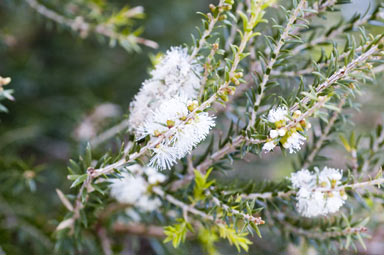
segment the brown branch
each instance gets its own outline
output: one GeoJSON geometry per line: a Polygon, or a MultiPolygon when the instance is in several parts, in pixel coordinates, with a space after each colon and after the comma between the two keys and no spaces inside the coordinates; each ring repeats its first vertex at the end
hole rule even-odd
{"type": "Polygon", "coordinates": [[[152,237],[156,238],[160,238],[162,239],[166,237],[162,226],[146,225],[138,223],[130,224],[117,223],[113,225],[113,231],[117,233],[126,233],[139,236],[152,237]]]}
{"type": "Polygon", "coordinates": [[[327,231],[323,232],[323,231],[319,232],[311,230],[307,230],[300,228],[295,227],[291,225],[287,222],[285,222],[284,228],[285,228],[291,232],[300,235],[305,236],[312,239],[318,239],[323,240],[331,238],[339,237],[343,236],[354,235],[367,232],[367,228],[365,227],[349,227],[340,231],[327,231]]]}
{"type": "Polygon", "coordinates": [[[101,227],[97,229],[97,233],[101,243],[102,248],[104,255],[112,255],[113,253],[111,246],[111,242],[107,234],[107,231],[102,227],[101,227]]]}

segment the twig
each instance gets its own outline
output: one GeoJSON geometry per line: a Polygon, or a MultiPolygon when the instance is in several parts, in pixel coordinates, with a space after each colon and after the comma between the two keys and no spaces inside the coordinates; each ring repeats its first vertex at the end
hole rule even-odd
{"type": "MultiPolygon", "coordinates": [[[[198,53],[204,45],[208,37],[212,32],[215,26],[219,19],[220,15],[220,13],[214,18],[213,18],[211,13],[208,13],[207,15],[210,19],[208,27],[204,32],[200,39],[198,44],[197,47],[195,47],[191,54],[191,58],[195,58],[198,53]]],[[[220,11],[224,5],[225,0],[220,0],[220,1],[217,7],[219,10],[220,11]]]]}
{"type": "Polygon", "coordinates": [[[131,40],[136,43],[144,45],[148,47],[156,49],[158,48],[158,44],[154,41],[143,38],[130,35],[128,36],[117,33],[104,24],[100,24],[94,25],[86,22],[83,17],[79,16],[74,19],[67,18],[49,9],[40,3],[36,0],[25,0],[31,8],[35,9],[38,13],[47,18],[56,22],[57,23],[68,27],[75,31],[78,31],[82,37],[86,37],[89,32],[94,32],[113,39],[122,40],[131,40]]]}
{"type": "MultiPolygon", "coordinates": [[[[318,191],[325,193],[334,191],[338,191],[347,189],[351,189],[354,190],[363,188],[371,186],[380,185],[384,183],[384,178],[379,178],[379,179],[364,181],[366,182],[361,182],[350,184],[348,184],[337,186],[333,188],[316,188],[312,190],[313,192],[318,191]]],[[[283,192],[278,192],[276,193],[272,192],[256,193],[244,194],[240,194],[241,197],[245,199],[272,199],[277,197],[282,198],[287,198],[291,196],[296,194],[296,190],[289,190],[291,191],[283,192]]]]}
{"type": "Polygon", "coordinates": [[[232,214],[239,216],[248,221],[252,222],[257,225],[261,225],[266,223],[265,222],[261,217],[255,217],[252,215],[244,213],[238,210],[232,208],[222,202],[210,192],[207,189],[207,196],[210,196],[213,202],[219,207],[232,214]]]}
{"type": "MultiPolygon", "coordinates": [[[[234,42],[237,32],[238,28],[237,23],[233,23],[235,24],[232,24],[229,36],[226,40],[225,46],[224,48],[227,52],[230,48],[230,45],[234,42]]],[[[244,4],[243,2],[239,2],[236,9],[236,18],[238,18],[238,12],[243,10],[244,6],[244,4]]]]}
{"type": "MultiPolygon", "coordinates": [[[[228,154],[234,152],[239,145],[244,142],[248,144],[259,144],[265,142],[265,140],[255,139],[249,139],[241,135],[234,138],[231,143],[227,143],[224,147],[213,154],[202,162],[196,169],[202,172],[209,168],[212,163],[217,161],[221,159],[228,154]]],[[[316,88],[317,94],[329,87],[334,83],[346,76],[350,72],[359,64],[363,63],[373,54],[378,50],[377,46],[373,46],[372,48],[352,61],[351,63],[335,72],[334,74],[316,88]]],[[[317,110],[323,107],[327,98],[325,97],[315,103],[311,108],[310,108],[296,119],[289,121],[285,128],[289,128],[295,126],[299,122],[307,118],[313,114],[317,110]]],[[[191,176],[186,176],[183,180],[177,181],[173,184],[172,189],[174,190],[188,183],[193,179],[193,175],[191,176]]],[[[305,97],[300,101],[300,105],[305,105],[311,100],[307,97],[305,97]]],[[[294,111],[298,109],[299,103],[297,103],[292,107],[291,107],[290,111],[294,111]]]]}
{"type": "Polygon", "coordinates": [[[215,221],[215,219],[214,217],[203,212],[197,209],[190,205],[188,205],[177,199],[171,195],[170,194],[166,194],[163,190],[158,187],[154,187],[152,190],[153,192],[169,202],[174,205],[182,209],[183,212],[189,212],[193,214],[201,217],[204,219],[210,220],[211,221],[215,221]]]}
{"type": "Polygon", "coordinates": [[[111,255],[113,254],[111,246],[111,242],[107,235],[105,228],[101,227],[97,230],[97,233],[101,242],[101,244],[103,251],[104,255],[111,255]]]}
{"type": "Polygon", "coordinates": [[[322,145],[327,138],[331,130],[339,115],[340,111],[341,111],[346,100],[346,97],[343,97],[336,108],[339,109],[339,111],[334,111],[323,132],[320,136],[310,154],[306,159],[302,167],[303,168],[305,169],[309,167],[310,163],[312,163],[315,157],[319,152],[321,148],[322,145]]]}
{"type": "Polygon", "coordinates": [[[113,231],[116,233],[126,233],[141,236],[159,238],[164,238],[167,236],[164,234],[164,230],[162,226],[146,225],[138,223],[132,224],[115,223],[113,227],[113,231]]]}
{"type": "MultiPolygon", "coordinates": [[[[335,38],[340,35],[344,32],[346,26],[339,26],[338,28],[334,30],[329,34],[320,36],[310,42],[306,44],[302,44],[292,50],[292,55],[296,55],[297,54],[304,49],[315,46],[316,45],[320,43],[325,42],[330,43],[333,38],[335,38]]],[[[353,27],[357,27],[362,25],[368,21],[368,20],[373,16],[369,15],[363,19],[358,20],[358,21],[353,24],[353,27]]]]}
{"type": "MultiPolygon", "coordinates": [[[[173,135],[180,126],[176,125],[160,136],[155,138],[148,142],[148,144],[140,149],[141,150],[132,154],[128,157],[124,157],[116,162],[107,166],[97,169],[89,168],[87,172],[88,176],[80,188],[75,204],[74,215],[74,219],[79,219],[79,212],[83,206],[81,202],[83,195],[84,189],[92,189],[91,184],[94,179],[102,175],[106,175],[123,166],[128,163],[133,161],[144,155],[147,151],[154,148],[164,140],[167,139],[173,135]]],[[[186,118],[180,125],[187,123],[196,113],[204,110],[210,106],[218,97],[218,94],[223,91],[229,86],[231,82],[231,78],[235,76],[236,71],[241,59],[241,55],[244,51],[248,41],[253,35],[253,31],[252,30],[245,32],[243,36],[237,52],[234,57],[233,62],[229,75],[230,79],[224,82],[220,87],[217,93],[213,95],[193,111],[186,116],[186,118]]],[[[255,23],[257,16],[252,16],[249,24],[255,23]]],[[[88,195],[84,195],[84,201],[88,201],[88,195]]]]}
{"type": "Polygon", "coordinates": [[[314,239],[326,240],[326,239],[338,237],[343,236],[353,235],[361,233],[367,232],[367,228],[365,227],[349,227],[341,231],[326,231],[316,232],[312,230],[306,230],[301,228],[297,228],[293,226],[287,222],[284,221],[284,227],[291,232],[296,234],[305,236],[309,238],[314,239]]]}
{"type": "MultiPolygon", "coordinates": [[[[128,128],[128,121],[124,119],[124,121],[109,129],[99,135],[100,139],[96,138],[90,143],[93,144],[98,145],[109,139],[118,133],[128,128]]],[[[248,74],[245,78],[247,82],[237,87],[236,91],[234,96],[229,97],[228,105],[250,88],[253,83],[253,79],[252,75],[248,74]]],[[[311,66],[310,68],[298,71],[298,72],[291,71],[289,72],[282,72],[275,70],[271,70],[271,75],[277,76],[281,75],[290,76],[297,76],[302,75],[309,74],[313,72],[313,68],[311,66]]],[[[335,4],[336,0],[330,0],[319,6],[314,7],[317,11],[317,13],[313,12],[305,12],[303,18],[310,18],[325,10],[327,8],[335,4]]],[[[251,67],[248,73],[261,73],[261,67],[260,63],[256,61],[252,61],[250,65],[251,67]]],[[[214,107],[215,112],[218,114],[224,111],[225,109],[222,104],[215,104],[214,107]]],[[[206,39],[201,38],[199,44],[200,45],[199,49],[194,48],[194,52],[200,50],[202,46],[206,39]]],[[[210,26],[207,28],[213,30],[215,24],[211,24],[218,22],[215,20],[211,20],[210,26]]],[[[293,34],[297,34],[300,29],[296,29],[290,33],[293,34]]],[[[233,25],[231,29],[231,36],[233,33],[232,31],[236,31],[234,28],[238,26],[233,25]]],[[[254,50],[250,50],[251,58],[254,54],[254,50]]],[[[232,40],[232,36],[227,40],[226,44],[232,40]]],[[[196,57],[197,53],[191,53],[196,57]]],[[[244,3],[240,3],[237,8],[241,5],[244,3]]],[[[221,4],[218,5],[221,6],[221,4]]],[[[358,49],[355,50],[358,51],[358,49]]],[[[384,70],[384,64],[383,67],[384,70]]]]}
{"type": "Polygon", "coordinates": [[[295,191],[291,190],[293,191],[281,192],[281,191],[276,193],[272,192],[256,193],[246,194],[242,194],[241,196],[242,198],[251,200],[256,199],[272,199],[277,197],[282,198],[287,198],[291,196],[296,194],[296,191],[295,191]]]}
{"type": "Polygon", "coordinates": [[[209,55],[208,56],[205,64],[204,65],[204,72],[203,76],[201,80],[201,84],[199,92],[198,99],[200,99],[203,95],[205,88],[206,83],[208,78],[209,72],[211,69],[211,62],[218,48],[218,46],[219,45],[215,44],[213,45],[209,55]]]}
{"type": "Polygon", "coordinates": [[[260,105],[264,92],[265,87],[269,80],[270,74],[279,56],[281,50],[287,39],[289,38],[292,27],[301,12],[303,12],[303,9],[306,3],[306,0],[301,0],[291,15],[277,44],[273,51],[272,57],[267,65],[266,70],[263,76],[262,81],[259,86],[260,86],[260,91],[256,97],[251,116],[251,120],[249,121],[248,128],[253,126],[256,120],[256,113],[255,109],[260,105]]]}
{"type": "MultiPolygon", "coordinates": [[[[318,94],[324,90],[329,87],[342,78],[346,76],[360,64],[365,62],[366,60],[378,51],[378,45],[374,45],[367,51],[360,55],[360,56],[356,58],[350,63],[337,71],[325,81],[321,84],[315,89],[316,93],[317,94],[318,94]]],[[[291,109],[291,111],[297,110],[299,107],[299,105],[304,105],[308,103],[311,99],[308,97],[304,97],[300,102],[295,104],[291,109]]],[[[383,39],[380,40],[383,41],[383,39]]],[[[369,44],[368,42],[367,45],[369,44]]]]}

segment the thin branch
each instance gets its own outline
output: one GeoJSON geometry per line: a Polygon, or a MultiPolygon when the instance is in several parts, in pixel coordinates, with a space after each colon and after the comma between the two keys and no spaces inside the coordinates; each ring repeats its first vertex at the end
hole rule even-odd
{"type": "Polygon", "coordinates": [[[104,255],[112,255],[113,253],[111,246],[111,242],[108,236],[107,237],[107,232],[104,227],[100,227],[97,231],[97,233],[99,237],[103,251],[104,255]]]}
{"type": "Polygon", "coordinates": [[[256,120],[256,113],[255,109],[259,106],[263,97],[265,87],[269,80],[270,74],[279,56],[281,50],[286,41],[290,37],[290,33],[293,25],[297,19],[299,15],[303,10],[306,4],[306,0],[301,0],[291,15],[277,44],[273,51],[272,57],[267,65],[266,70],[264,74],[261,82],[259,86],[260,87],[260,91],[256,97],[251,116],[251,120],[249,122],[248,127],[253,126],[256,120]]]}
{"type": "Polygon", "coordinates": [[[220,13],[214,18],[211,13],[208,13],[207,15],[209,19],[209,23],[208,27],[204,32],[199,41],[197,46],[194,49],[191,54],[191,58],[195,58],[198,53],[205,44],[208,37],[212,32],[221,15],[220,15],[223,10],[223,7],[225,2],[224,0],[220,0],[220,1],[217,7],[218,8],[220,13]]]}
{"type": "MultiPolygon", "coordinates": [[[[249,74],[245,77],[246,83],[240,84],[237,88],[234,96],[229,97],[229,102],[228,100],[227,105],[229,105],[237,98],[244,94],[254,83],[251,73],[261,73],[261,67],[260,63],[255,60],[251,62],[250,67],[249,74]]],[[[92,139],[91,144],[98,145],[109,139],[118,133],[122,132],[128,128],[128,121],[124,119],[124,121],[109,129],[104,132],[98,136],[99,138],[92,139]]],[[[310,18],[325,10],[337,2],[334,0],[329,0],[319,6],[313,6],[318,12],[305,12],[302,18],[310,18]]],[[[297,76],[301,75],[310,74],[313,72],[313,67],[296,72],[281,72],[276,70],[272,70],[271,75],[277,76],[281,75],[290,76],[297,76]]],[[[218,103],[214,105],[214,111],[218,114],[222,112],[227,109],[223,105],[218,103]]],[[[201,38],[199,44],[200,45],[199,49],[194,48],[194,52],[200,50],[202,46],[206,39],[201,38]]],[[[213,30],[217,20],[211,20],[210,24],[209,29],[213,30]]],[[[231,29],[231,35],[237,30],[233,29],[238,26],[233,25],[231,29]]],[[[299,34],[299,29],[295,29],[290,34],[299,34]]],[[[233,40],[232,36],[226,41],[226,45],[233,40]]],[[[251,58],[254,54],[255,50],[250,50],[251,58]]],[[[239,3],[237,10],[241,8],[239,7],[244,3],[239,3]]],[[[195,57],[198,53],[193,53],[195,57]]],[[[384,64],[383,67],[384,70],[384,64]]]]}
{"type": "MultiPolygon", "coordinates": [[[[338,191],[342,190],[349,189],[355,190],[378,185],[382,185],[384,182],[384,178],[379,178],[379,179],[364,181],[366,182],[359,182],[351,184],[348,184],[337,186],[333,188],[316,188],[312,190],[313,192],[318,191],[325,193],[334,191],[338,191]]],[[[279,197],[280,198],[288,198],[292,195],[293,195],[297,194],[295,190],[289,190],[291,191],[283,192],[276,192],[278,193],[272,192],[257,193],[245,194],[239,194],[242,198],[251,200],[256,199],[271,199],[279,197]]]]}
{"type": "MultiPolygon", "coordinates": [[[[225,47],[223,48],[227,51],[229,50],[231,45],[234,41],[236,37],[237,31],[238,29],[237,22],[233,24],[232,25],[230,31],[229,37],[226,40],[225,47]]],[[[244,7],[244,3],[243,2],[239,2],[236,9],[236,18],[240,17],[239,16],[238,13],[239,11],[243,11],[244,7]]]]}
{"type": "Polygon", "coordinates": [[[144,45],[148,47],[156,49],[159,47],[157,43],[151,40],[150,40],[132,35],[128,35],[128,36],[117,33],[110,28],[104,24],[100,24],[94,25],[85,21],[83,17],[79,16],[74,19],[67,18],[49,9],[40,3],[36,0],[25,0],[31,8],[35,9],[38,13],[47,18],[57,23],[68,27],[77,32],[79,32],[82,37],[86,37],[90,31],[108,37],[112,39],[121,40],[130,40],[136,43],[144,45]]]}
{"type": "Polygon", "coordinates": [[[126,233],[139,236],[149,237],[160,238],[162,239],[166,237],[165,233],[164,235],[164,230],[162,226],[148,225],[141,224],[139,223],[131,224],[115,223],[113,227],[113,231],[116,233],[126,233]]]}
{"type": "Polygon", "coordinates": [[[334,111],[323,132],[320,136],[310,154],[306,159],[302,167],[303,168],[305,169],[309,167],[309,166],[313,161],[316,156],[319,152],[323,144],[326,140],[328,136],[340,113],[346,100],[346,96],[340,100],[340,101],[337,107],[338,111],[334,111]]]}
{"type": "Polygon", "coordinates": [[[256,193],[246,194],[242,194],[241,196],[242,198],[251,200],[256,199],[261,199],[263,200],[277,198],[287,198],[291,196],[296,194],[296,191],[295,191],[291,190],[293,191],[281,192],[276,192],[278,193],[272,192],[256,193]]]}
{"type": "Polygon", "coordinates": [[[177,199],[171,195],[170,194],[166,194],[163,190],[158,187],[153,187],[152,191],[156,194],[158,195],[172,204],[182,209],[183,212],[189,212],[193,214],[201,217],[208,220],[216,222],[214,221],[216,221],[214,217],[203,212],[197,209],[190,205],[188,205],[177,199]]]}
{"type": "MultiPolygon", "coordinates": [[[[318,94],[335,83],[336,82],[346,76],[360,64],[365,62],[366,61],[374,54],[378,51],[378,45],[381,42],[377,42],[379,43],[373,46],[367,51],[362,54],[347,65],[340,69],[331,76],[325,81],[323,83],[316,87],[315,92],[316,90],[316,94],[318,94]]],[[[306,105],[311,99],[308,97],[304,97],[300,102],[295,104],[291,109],[291,111],[297,110],[299,107],[299,105],[306,105]]],[[[370,41],[366,44],[369,45],[370,41]]],[[[383,41],[383,39],[380,40],[383,41]]]]}
{"type": "MultiPolygon", "coordinates": [[[[241,135],[232,139],[232,142],[228,143],[222,148],[204,160],[201,164],[196,167],[197,170],[204,172],[215,162],[221,159],[230,153],[234,152],[238,146],[244,142],[247,144],[260,144],[266,141],[265,140],[255,139],[249,139],[241,135]]],[[[343,67],[337,71],[330,77],[316,88],[317,94],[321,92],[325,89],[329,87],[336,82],[341,79],[348,75],[357,65],[363,63],[372,55],[378,50],[378,46],[376,45],[372,47],[372,48],[355,59],[350,63],[347,66],[343,67]]],[[[325,103],[327,98],[323,97],[310,108],[296,119],[289,121],[285,128],[289,128],[288,129],[294,126],[301,121],[309,117],[317,110],[323,107],[325,103]]],[[[193,175],[191,176],[186,176],[183,180],[177,181],[173,184],[172,189],[174,190],[179,188],[183,186],[193,180],[193,175]]],[[[306,105],[310,101],[310,97],[304,97],[300,102],[295,104],[290,110],[292,112],[298,109],[299,105],[306,105]]]]}
{"type": "Polygon", "coordinates": [[[218,49],[218,44],[214,44],[213,46],[212,44],[212,48],[209,55],[208,56],[205,64],[204,65],[204,72],[203,76],[201,80],[201,84],[198,96],[198,100],[199,99],[203,96],[209,73],[211,70],[211,62],[215,54],[218,49]]]}
{"type": "MultiPolygon", "coordinates": [[[[148,144],[140,149],[140,151],[134,153],[128,156],[125,156],[121,159],[114,163],[98,169],[88,168],[87,173],[87,177],[80,188],[77,198],[75,202],[74,210],[74,214],[73,218],[78,219],[80,215],[80,211],[83,206],[82,202],[86,202],[88,199],[88,194],[83,195],[84,190],[92,190],[91,184],[94,179],[102,175],[106,175],[121,167],[130,162],[134,161],[145,154],[148,151],[154,148],[158,145],[164,140],[174,135],[174,134],[179,127],[180,126],[176,125],[160,136],[155,138],[148,142],[148,144]]],[[[249,40],[253,35],[253,30],[245,32],[243,36],[237,51],[234,57],[232,66],[229,72],[229,80],[225,81],[220,87],[217,93],[213,94],[210,98],[203,102],[202,102],[200,106],[186,116],[186,119],[179,125],[183,125],[193,118],[197,112],[203,111],[207,108],[218,98],[218,94],[223,91],[230,85],[232,77],[234,77],[236,73],[237,68],[240,62],[242,53],[243,53],[249,40]]],[[[249,24],[254,24],[257,19],[257,15],[252,15],[249,24]]]]}
{"type": "Polygon", "coordinates": [[[252,222],[257,225],[261,225],[266,223],[265,222],[261,217],[256,217],[252,215],[244,213],[238,210],[232,208],[227,205],[219,200],[217,197],[213,196],[211,192],[207,191],[207,196],[210,196],[212,200],[217,206],[221,208],[227,212],[231,213],[231,214],[239,216],[246,220],[250,222],[252,222]]]}
{"type": "Polygon", "coordinates": [[[334,238],[343,236],[354,235],[367,232],[367,228],[365,227],[350,227],[346,228],[341,231],[319,231],[307,230],[300,228],[295,227],[290,224],[289,223],[284,221],[284,228],[290,231],[291,232],[300,235],[308,237],[306,238],[325,240],[330,238],[334,238]]]}
{"type": "MultiPolygon", "coordinates": [[[[306,44],[302,44],[296,47],[292,50],[292,55],[294,55],[298,54],[303,50],[307,48],[313,47],[320,43],[324,42],[331,43],[331,40],[343,34],[345,30],[345,28],[350,24],[346,24],[346,25],[339,26],[338,28],[334,30],[329,34],[320,36],[306,44]]],[[[368,22],[372,17],[371,15],[368,15],[364,18],[359,20],[353,24],[353,28],[358,27],[368,22]]]]}
{"type": "MultiPolygon", "coordinates": [[[[129,127],[129,120],[123,120],[122,122],[110,128],[99,135],[93,139],[92,139],[90,143],[95,146],[97,146],[102,143],[119,133],[125,130],[129,127]]],[[[208,27],[204,32],[198,43],[198,47],[195,47],[192,52],[190,58],[191,60],[195,58],[200,50],[205,44],[208,37],[212,32],[215,26],[219,19],[220,14],[215,18],[213,18],[211,13],[207,13],[210,20],[208,27]]],[[[225,0],[221,0],[217,7],[222,13],[225,0]]],[[[205,72],[203,78],[206,82],[208,75],[208,71],[205,67],[205,72]]],[[[204,82],[201,87],[204,88],[206,83],[204,82]]],[[[199,95],[200,93],[199,99],[203,92],[201,89],[199,95]]],[[[211,60],[209,60],[209,64],[211,60]]],[[[25,1],[31,1],[27,0],[25,1]]],[[[31,0],[34,1],[36,0],[31,0]]],[[[212,55],[212,50],[211,53],[212,55]]]]}
{"type": "MultiPolygon", "coordinates": [[[[285,71],[273,70],[272,73],[275,76],[294,77],[308,75],[313,75],[314,67],[311,66],[307,67],[307,68],[296,71],[285,71]]],[[[340,61],[341,60],[342,60],[349,56],[350,52],[351,51],[348,51],[343,53],[339,56],[340,61]]],[[[318,68],[321,69],[329,65],[325,62],[317,65],[318,68]]],[[[355,53],[360,53],[364,48],[364,46],[361,46],[355,49],[355,53]]]]}

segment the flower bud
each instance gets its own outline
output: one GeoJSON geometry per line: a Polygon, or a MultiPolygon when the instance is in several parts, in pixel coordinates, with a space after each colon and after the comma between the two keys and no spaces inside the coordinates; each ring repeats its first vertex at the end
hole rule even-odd
{"type": "Polygon", "coordinates": [[[213,12],[216,10],[216,6],[212,4],[210,4],[209,7],[212,13],[213,12]]]}
{"type": "Polygon", "coordinates": [[[300,117],[302,113],[300,110],[296,110],[293,114],[293,118],[296,119],[300,117]]]}
{"type": "Polygon", "coordinates": [[[171,120],[167,120],[166,123],[168,128],[170,128],[174,127],[175,123],[175,121],[171,120]]]}
{"type": "Polygon", "coordinates": [[[190,112],[192,112],[197,108],[199,104],[197,100],[191,100],[193,101],[189,101],[187,107],[190,112]]]}
{"type": "Polygon", "coordinates": [[[0,86],[3,86],[9,84],[11,82],[11,78],[10,77],[6,77],[4,78],[0,76],[0,86]]]}

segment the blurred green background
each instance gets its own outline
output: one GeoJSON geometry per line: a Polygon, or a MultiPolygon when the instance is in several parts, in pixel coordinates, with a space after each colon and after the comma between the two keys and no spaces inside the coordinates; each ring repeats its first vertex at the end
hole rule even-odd
{"type": "MultiPolygon", "coordinates": [[[[114,103],[121,114],[113,116],[107,123],[111,125],[121,119],[142,81],[148,77],[147,71],[151,64],[149,55],[165,50],[172,46],[191,42],[190,35],[200,23],[200,18],[196,11],[207,11],[209,0],[120,0],[108,1],[108,5],[113,6],[117,9],[125,5],[135,6],[140,5],[145,8],[146,18],[137,22],[145,27],[144,37],[158,42],[161,49],[155,50],[143,47],[140,53],[129,53],[119,46],[110,48],[106,39],[91,34],[85,39],[80,38],[77,34],[42,17],[21,0],[0,0],[0,75],[13,77],[10,88],[14,89],[15,102],[5,102],[10,114],[0,113],[0,255],[5,251],[9,254],[45,254],[47,247],[52,247],[52,234],[57,224],[57,220],[64,211],[54,189],[59,188],[67,193],[70,184],[66,179],[67,171],[66,166],[70,157],[76,158],[85,146],[75,137],[75,131],[88,115],[92,113],[97,106],[104,103],[114,103]],[[30,253],[25,251],[26,247],[30,248],[30,253]]],[[[374,126],[384,109],[382,101],[384,90],[377,86],[368,91],[371,100],[362,101],[364,114],[356,115],[357,121],[368,128],[374,126]]],[[[277,174],[271,171],[257,171],[253,168],[243,172],[241,178],[258,177],[281,177],[286,175],[289,169],[277,174]]],[[[348,16],[361,6],[366,7],[375,1],[360,0],[346,9],[344,14],[348,16]]],[[[46,1],[53,5],[67,7],[60,1],[46,1]]],[[[329,22],[336,21],[341,17],[339,13],[329,22]]],[[[277,252],[279,244],[269,244],[276,246],[271,250],[277,252]]],[[[265,251],[259,248],[261,254],[268,252],[268,244],[265,251]]],[[[260,242],[258,247],[263,247],[265,243],[260,242]]],[[[187,254],[185,250],[177,254],[187,254]]],[[[275,164],[283,165],[286,161],[275,164]]]]}

